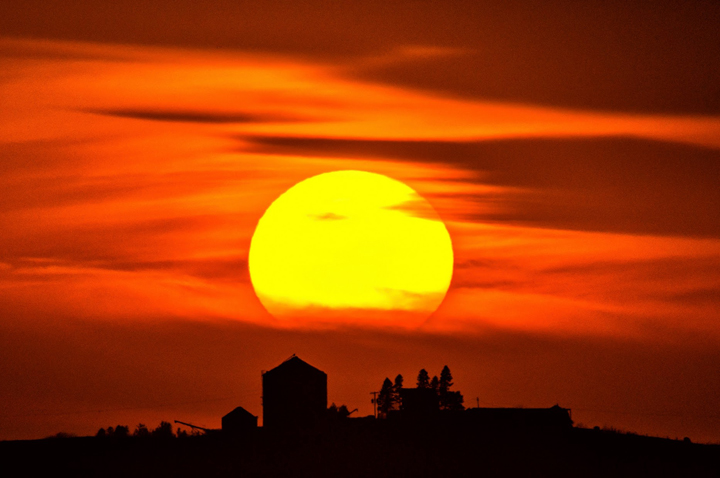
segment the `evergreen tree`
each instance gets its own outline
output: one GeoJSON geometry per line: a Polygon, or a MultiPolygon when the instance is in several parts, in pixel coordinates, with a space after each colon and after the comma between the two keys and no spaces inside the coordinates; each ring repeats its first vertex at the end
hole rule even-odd
{"type": "Polygon", "coordinates": [[[439,391],[439,381],[437,376],[434,376],[430,384],[430,388],[435,391],[436,395],[439,391]]]}
{"type": "Polygon", "coordinates": [[[438,391],[438,395],[440,407],[441,410],[464,410],[464,404],[463,406],[464,399],[462,395],[459,391],[452,391],[449,389],[453,386],[452,375],[448,366],[446,365],[443,369],[440,376],[438,391]]]}
{"type": "Polygon", "coordinates": [[[425,389],[430,388],[430,381],[428,372],[424,369],[421,369],[418,375],[417,380],[417,388],[421,389],[425,389]]]}
{"type": "Polygon", "coordinates": [[[446,364],[441,372],[439,384],[439,392],[442,396],[442,394],[448,392],[450,388],[453,384],[452,379],[452,375],[448,366],[446,364]]]}
{"type": "Polygon", "coordinates": [[[386,418],[389,411],[393,409],[393,384],[388,377],[386,378],[383,383],[382,387],[378,395],[377,400],[377,408],[379,417],[386,418]]]}
{"type": "Polygon", "coordinates": [[[403,387],[404,377],[400,374],[398,374],[395,379],[395,382],[393,388],[393,405],[392,410],[398,410],[402,408],[401,390],[403,387]]]}

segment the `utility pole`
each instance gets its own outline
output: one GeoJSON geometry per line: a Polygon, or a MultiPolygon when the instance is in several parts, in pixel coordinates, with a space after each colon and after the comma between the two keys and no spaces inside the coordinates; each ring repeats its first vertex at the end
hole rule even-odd
{"type": "Polygon", "coordinates": [[[378,392],[370,392],[371,395],[373,395],[373,397],[371,400],[372,404],[373,402],[374,412],[374,417],[377,418],[377,396],[378,392]]]}
{"type": "Polygon", "coordinates": [[[477,407],[477,408],[481,408],[479,406],[479,397],[476,397],[477,407]]]}

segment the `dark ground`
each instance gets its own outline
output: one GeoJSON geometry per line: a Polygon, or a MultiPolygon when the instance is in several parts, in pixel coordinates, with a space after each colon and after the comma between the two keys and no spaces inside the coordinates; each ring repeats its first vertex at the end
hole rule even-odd
{"type": "Polygon", "coordinates": [[[353,424],[337,424],[320,432],[271,434],[266,430],[258,429],[243,437],[230,438],[218,435],[166,439],[150,438],[104,438],[86,437],[0,442],[0,458],[3,470],[19,470],[7,476],[159,476],[345,477],[575,477],[720,477],[720,445],[706,445],[597,430],[571,429],[556,432],[520,430],[490,433],[457,424],[450,426],[411,426],[380,422],[357,422],[353,424]]]}

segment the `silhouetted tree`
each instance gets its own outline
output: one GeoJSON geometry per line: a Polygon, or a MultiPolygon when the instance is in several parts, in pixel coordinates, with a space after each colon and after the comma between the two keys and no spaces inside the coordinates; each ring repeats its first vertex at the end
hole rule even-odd
{"type": "Polygon", "coordinates": [[[396,389],[398,389],[402,388],[404,380],[403,376],[400,374],[398,374],[395,379],[395,381],[394,385],[396,389]]]}
{"type": "Polygon", "coordinates": [[[434,376],[430,384],[430,388],[435,391],[436,395],[438,393],[439,389],[439,381],[437,376],[434,376]]]}
{"type": "Polygon", "coordinates": [[[134,438],[135,437],[146,437],[150,436],[150,433],[148,429],[144,424],[140,423],[139,423],[133,433],[134,438]]]}
{"type": "Polygon", "coordinates": [[[401,392],[400,392],[403,386],[404,379],[402,375],[398,374],[395,379],[393,387],[393,405],[392,410],[398,410],[402,408],[401,392]]]}
{"type": "Polygon", "coordinates": [[[332,420],[342,420],[348,417],[350,413],[346,405],[342,405],[338,408],[333,402],[328,409],[328,417],[332,420]]]}
{"type": "MultiPolygon", "coordinates": [[[[129,436],[129,427],[120,425],[117,425],[114,430],[112,434],[112,436],[120,438],[124,438],[129,436]]],[[[110,427],[108,430],[112,429],[110,427]]]]}
{"type": "Polygon", "coordinates": [[[421,369],[418,375],[417,380],[417,388],[424,389],[430,388],[430,381],[428,372],[425,369],[421,369]]]}
{"type": "Polygon", "coordinates": [[[179,427],[178,427],[176,431],[176,436],[179,438],[187,438],[188,436],[188,434],[186,430],[184,430],[179,427]]]}
{"type": "Polygon", "coordinates": [[[441,409],[455,411],[460,411],[465,409],[464,404],[464,398],[460,391],[447,391],[445,397],[445,402],[441,405],[441,409]]]}
{"type": "Polygon", "coordinates": [[[440,407],[441,410],[464,410],[464,404],[463,406],[464,399],[461,393],[457,391],[451,391],[450,389],[453,384],[452,379],[452,375],[448,366],[446,364],[441,373],[439,382],[438,395],[440,407]]]}
{"type": "Polygon", "coordinates": [[[351,413],[348,409],[346,405],[341,405],[338,409],[338,414],[342,419],[349,417],[349,416],[351,413]]]}
{"type": "Polygon", "coordinates": [[[106,437],[106,431],[104,428],[100,428],[96,434],[96,437],[98,437],[102,438],[106,437]]]}
{"type": "Polygon", "coordinates": [[[452,375],[448,366],[446,364],[441,372],[439,383],[439,390],[440,394],[447,392],[453,384],[452,379],[452,375]]]}
{"type": "Polygon", "coordinates": [[[174,436],[172,429],[172,425],[169,422],[161,421],[160,425],[152,431],[151,435],[154,437],[164,439],[173,438],[174,436]]]}
{"type": "Polygon", "coordinates": [[[388,412],[393,409],[393,384],[388,377],[386,378],[383,383],[382,387],[378,395],[377,400],[377,407],[379,416],[383,418],[387,417],[388,412]]]}

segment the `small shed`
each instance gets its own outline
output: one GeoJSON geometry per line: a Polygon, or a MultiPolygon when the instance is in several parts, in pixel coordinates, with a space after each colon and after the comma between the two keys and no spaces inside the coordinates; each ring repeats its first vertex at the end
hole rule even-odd
{"type": "Polygon", "coordinates": [[[258,427],[257,426],[258,417],[253,415],[242,407],[238,407],[222,417],[222,431],[226,434],[237,435],[244,434],[258,427]]]}

